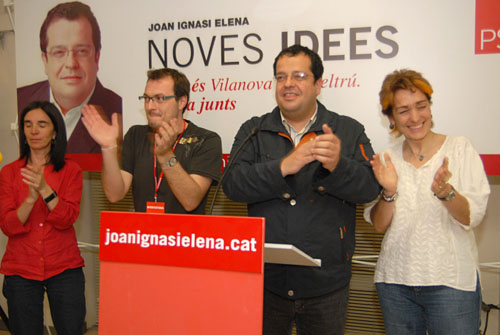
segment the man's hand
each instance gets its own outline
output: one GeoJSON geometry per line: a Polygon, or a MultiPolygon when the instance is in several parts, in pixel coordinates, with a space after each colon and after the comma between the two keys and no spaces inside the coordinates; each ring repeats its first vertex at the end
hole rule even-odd
{"type": "Polygon", "coordinates": [[[340,159],[341,146],[341,142],[339,138],[335,135],[331,129],[327,124],[323,124],[322,127],[324,134],[318,136],[314,139],[313,144],[311,151],[313,155],[314,160],[321,162],[323,167],[331,172],[335,169],[340,159]]]}
{"type": "Polygon", "coordinates": [[[82,117],[81,119],[84,125],[91,136],[103,149],[116,147],[119,140],[120,133],[119,116],[116,112],[112,116],[112,124],[109,124],[98,111],[94,105],[84,105],[82,109],[82,117]]]}
{"type": "Polygon", "coordinates": [[[182,130],[177,128],[177,119],[173,119],[168,122],[163,122],[155,134],[155,152],[158,158],[158,162],[161,164],[165,163],[169,158],[173,156],[172,150],[182,130]]]}
{"type": "Polygon", "coordinates": [[[299,145],[286,156],[282,160],[280,165],[283,178],[284,176],[296,174],[302,167],[314,160],[312,149],[314,141],[313,137],[310,141],[302,143],[299,145]]]}

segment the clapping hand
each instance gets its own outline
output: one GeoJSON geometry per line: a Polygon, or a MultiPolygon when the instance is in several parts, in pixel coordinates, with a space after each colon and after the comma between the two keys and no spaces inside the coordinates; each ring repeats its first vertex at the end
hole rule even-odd
{"type": "Polygon", "coordinates": [[[48,186],[43,175],[43,167],[36,167],[31,165],[27,165],[27,166],[21,169],[21,174],[23,178],[22,181],[29,186],[29,192],[27,200],[33,204],[37,199],[40,194],[40,191],[48,186]]]}
{"type": "Polygon", "coordinates": [[[450,192],[451,186],[448,182],[452,175],[448,168],[449,161],[448,157],[445,157],[442,164],[435,174],[433,182],[431,186],[431,189],[433,193],[440,197],[446,197],[450,192]]]}
{"type": "Polygon", "coordinates": [[[395,193],[397,189],[398,176],[395,168],[388,153],[384,153],[385,166],[381,160],[380,154],[373,154],[373,160],[370,161],[373,171],[378,182],[384,189],[387,195],[391,195],[395,193]]]}
{"type": "Polygon", "coordinates": [[[331,172],[335,169],[340,159],[341,146],[341,142],[339,138],[335,135],[331,129],[327,124],[323,124],[322,127],[324,134],[318,136],[314,139],[313,146],[311,150],[313,154],[313,158],[318,161],[322,163],[323,167],[331,172]]]}
{"type": "Polygon", "coordinates": [[[301,143],[293,150],[286,156],[283,159],[280,166],[283,176],[291,175],[295,174],[302,169],[302,167],[314,160],[312,149],[314,141],[314,138],[311,139],[301,143]]]}
{"type": "Polygon", "coordinates": [[[156,145],[155,151],[159,158],[168,155],[172,150],[179,135],[181,131],[176,126],[178,120],[174,118],[169,121],[171,122],[162,122],[162,123],[155,134],[155,147],[156,145]]]}
{"type": "Polygon", "coordinates": [[[82,122],[93,139],[103,148],[115,148],[119,140],[120,132],[119,116],[116,112],[112,116],[112,123],[110,124],[106,121],[101,113],[92,105],[84,105],[82,109],[82,122]]]}

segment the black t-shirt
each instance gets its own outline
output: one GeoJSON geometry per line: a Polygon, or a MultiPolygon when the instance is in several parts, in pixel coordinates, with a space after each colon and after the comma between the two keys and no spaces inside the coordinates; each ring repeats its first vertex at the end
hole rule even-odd
{"type": "MultiPolygon", "coordinates": [[[[121,160],[123,170],[133,174],[132,188],[135,212],[146,212],[146,201],[154,201],[155,186],[153,169],[154,163],[153,149],[154,145],[154,132],[148,125],[137,125],[131,127],[127,132],[124,138],[121,160]]],[[[174,151],[178,161],[188,174],[195,174],[208,177],[215,181],[219,181],[222,161],[222,149],[220,137],[214,132],[198,127],[190,121],[189,125],[180,139],[174,151]]],[[[158,193],[158,201],[165,203],[165,213],[177,213],[204,214],[208,191],[198,208],[191,212],[186,212],[169,188],[164,176],[163,176],[158,193]]],[[[157,179],[161,174],[161,167],[157,163],[157,179]]]]}

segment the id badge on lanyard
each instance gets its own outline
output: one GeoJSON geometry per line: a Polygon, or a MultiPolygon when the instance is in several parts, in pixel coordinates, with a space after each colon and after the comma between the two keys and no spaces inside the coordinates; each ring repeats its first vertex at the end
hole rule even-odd
{"type": "Polygon", "coordinates": [[[165,203],[163,202],[147,202],[146,211],[146,213],[165,213],[165,203]]]}
{"type": "MultiPolygon", "coordinates": [[[[156,157],[156,153],[154,153],[154,177],[155,185],[154,202],[147,202],[146,207],[146,213],[165,213],[165,203],[157,201],[158,197],[158,193],[163,176],[164,172],[162,171],[158,180],[156,173],[157,162],[156,157]]],[[[176,142],[172,149],[173,153],[175,149],[186,128],[186,121],[184,121],[184,125],[183,129],[176,142]]],[[[156,148],[156,142],[155,144],[155,150],[156,148]]]]}

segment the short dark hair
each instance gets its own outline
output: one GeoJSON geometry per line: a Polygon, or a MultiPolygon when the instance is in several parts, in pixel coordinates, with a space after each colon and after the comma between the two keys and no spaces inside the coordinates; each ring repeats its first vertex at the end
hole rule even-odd
{"type": "Polygon", "coordinates": [[[177,70],[169,68],[162,68],[160,69],[154,69],[147,72],[148,81],[153,79],[153,81],[162,79],[166,77],[171,77],[174,82],[174,93],[176,97],[178,101],[181,97],[186,96],[187,100],[186,104],[183,109],[183,114],[188,106],[190,95],[190,83],[187,77],[181,72],[177,70]]]}
{"type": "Polygon", "coordinates": [[[322,77],[324,70],[323,64],[321,59],[317,53],[313,51],[306,47],[297,44],[286,48],[281,51],[275,59],[273,66],[273,75],[276,75],[276,68],[278,60],[283,56],[295,56],[302,53],[310,58],[311,62],[311,72],[313,73],[315,82],[322,77]]]}
{"type": "Polygon", "coordinates": [[[56,136],[51,145],[50,154],[50,160],[48,163],[54,164],[54,170],[58,171],[64,167],[67,142],[65,124],[62,115],[53,103],[46,101],[33,101],[26,106],[21,113],[19,124],[19,135],[20,155],[20,159],[26,159],[25,164],[27,164],[31,154],[31,149],[27,142],[24,130],[24,120],[27,113],[33,110],[38,109],[43,110],[52,121],[56,136]]]}
{"type": "Polygon", "coordinates": [[[82,17],[88,20],[92,29],[92,35],[96,56],[101,49],[101,35],[99,26],[97,21],[89,6],[78,1],[60,3],[49,11],[40,29],[40,47],[42,52],[46,54],[48,42],[47,31],[52,22],[58,19],[65,19],[71,21],[76,20],[82,17]]]}

